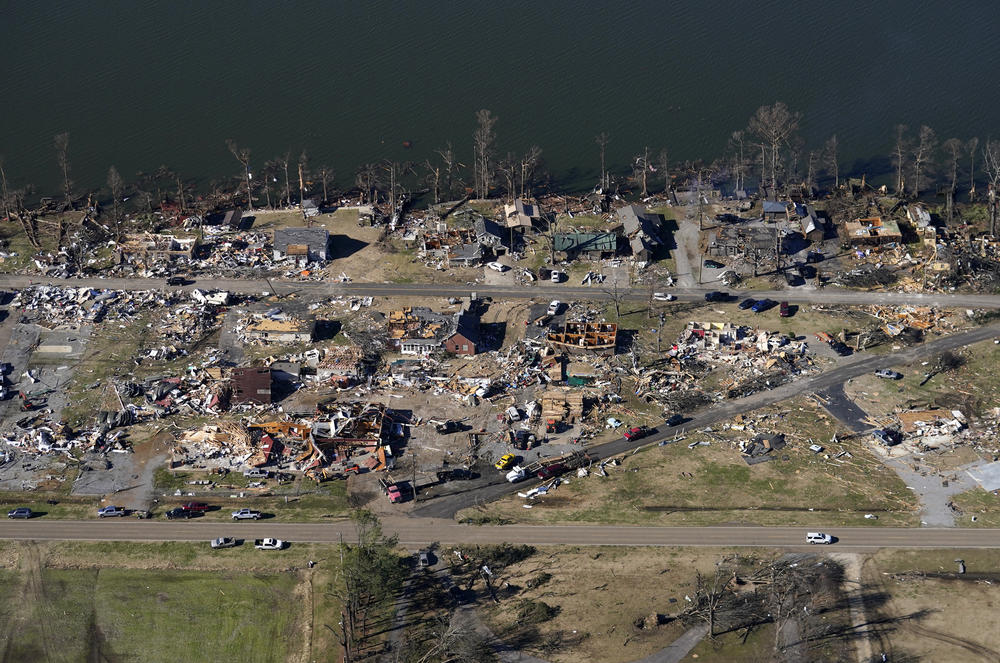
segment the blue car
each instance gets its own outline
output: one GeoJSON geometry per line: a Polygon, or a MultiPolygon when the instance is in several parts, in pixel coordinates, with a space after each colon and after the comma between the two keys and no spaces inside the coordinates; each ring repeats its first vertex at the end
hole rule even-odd
{"type": "Polygon", "coordinates": [[[774,305],[774,301],[767,299],[759,300],[752,305],[751,309],[754,313],[758,313],[766,310],[770,308],[774,305]]]}

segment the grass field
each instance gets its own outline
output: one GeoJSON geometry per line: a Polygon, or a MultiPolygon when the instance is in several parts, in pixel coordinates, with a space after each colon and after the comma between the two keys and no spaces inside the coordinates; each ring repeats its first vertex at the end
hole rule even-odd
{"type": "Polygon", "coordinates": [[[868,618],[884,620],[886,626],[881,629],[892,655],[890,660],[946,661],[960,663],[1000,660],[1000,634],[995,627],[995,607],[1000,599],[1000,550],[894,551],[884,550],[874,555],[865,566],[865,581],[878,604],[869,610],[868,618]],[[963,559],[968,567],[966,575],[958,575],[956,559],[963,559]]]}
{"type": "MultiPolygon", "coordinates": [[[[850,440],[832,446],[828,443],[838,425],[811,403],[800,398],[784,408],[754,412],[753,417],[768,413],[768,419],[757,419],[756,430],[785,432],[789,443],[772,462],[747,467],[735,446],[735,442],[750,435],[736,430],[692,434],[678,443],[647,448],[634,455],[626,455],[622,465],[608,468],[609,476],[568,477],[568,485],[530,502],[532,509],[522,508],[527,501],[516,496],[458,514],[462,517],[477,515],[529,523],[610,523],[644,525],[703,525],[725,523],[750,523],[760,525],[915,525],[915,504],[911,493],[897,476],[867,452],[860,441],[850,440]],[[830,447],[824,454],[814,454],[806,447],[814,441],[830,447]],[[702,440],[711,444],[690,449],[687,444],[702,440]],[[837,459],[826,457],[842,450],[849,454],[837,459]],[[878,514],[878,521],[863,518],[868,513],[878,514]]],[[[525,482],[524,491],[534,484],[525,482]]]]}
{"type": "Polygon", "coordinates": [[[325,590],[336,578],[336,545],[294,544],[284,551],[260,552],[246,545],[213,552],[206,543],[151,543],[21,542],[0,541],[0,649],[3,661],[198,661],[221,660],[266,661],[339,661],[335,637],[321,625],[332,622],[339,609],[325,590]],[[309,558],[319,562],[315,569],[306,569],[309,558]]]}

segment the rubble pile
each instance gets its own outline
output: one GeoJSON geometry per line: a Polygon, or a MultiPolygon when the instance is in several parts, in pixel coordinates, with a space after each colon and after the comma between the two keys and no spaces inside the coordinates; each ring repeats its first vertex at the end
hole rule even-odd
{"type": "Polygon", "coordinates": [[[184,296],[180,293],[166,293],[155,291],[139,291],[121,292],[114,290],[101,290],[83,287],[79,288],[39,285],[25,288],[17,292],[11,302],[11,307],[21,309],[24,316],[33,322],[51,328],[66,324],[76,324],[82,322],[98,323],[105,319],[129,322],[141,311],[168,306],[178,301],[184,296]]]}

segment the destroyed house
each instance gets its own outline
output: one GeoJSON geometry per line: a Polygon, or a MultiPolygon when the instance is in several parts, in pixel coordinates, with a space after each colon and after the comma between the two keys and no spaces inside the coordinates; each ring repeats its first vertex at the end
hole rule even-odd
{"type": "Polygon", "coordinates": [[[617,324],[605,322],[567,322],[561,331],[551,331],[546,334],[545,340],[548,345],[558,351],[610,353],[614,353],[617,341],[617,324]]]}
{"type": "Polygon", "coordinates": [[[184,238],[179,238],[173,235],[161,235],[145,232],[128,235],[124,241],[119,244],[118,250],[119,260],[137,260],[143,262],[150,262],[169,261],[179,258],[190,260],[193,256],[198,246],[198,237],[184,238]]]}
{"type": "Polygon", "coordinates": [[[663,229],[659,215],[651,214],[638,205],[630,205],[617,210],[618,217],[621,222],[624,233],[629,242],[633,255],[638,262],[649,262],[652,258],[655,251],[662,243],[661,233],[663,229]]]}
{"type": "Polygon", "coordinates": [[[470,355],[475,354],[479,339],[479,317],[465,311],[455,314],[447,314],[437,313],[426,307],[407,307],[401,310],[390,312],[387,320],[389,336],[394,348],[398,349],[402,354],[415,355],[427,355],[442,348],[452,353],[470,355]]]}
{"type": "Polygon", "coordinates": [[[315,363],[316,378],[321,382],[335,382],[348,384],[361,378],[364,373],[363,352],[359,346],[350,345],[348,346],[336,346],[328,348],[322,358],[315,363]]]}
{"type": "Polygon", "coordinates": [[[524,232],[531,230],[534,221],[540,218],[540,214],[538,210],[537,206],[527,203],[520,199],[515,199],[513,204],[505,204],[504,209],[504,217],[507,229],[512,229],[524,232]]]}
{"type": "Polygon", "coordinates": [[[222,224],[232,230],[239,230],[243,215],[242,208],[236,208],[226,212],[223,218],[222,224]]]}
{"type": "Polygon", "coordinates": [[[482,259],[482,246],[478,240],[476,230],[467,228],[458,228],[435,232],[425,232],[422,239],[422,253],[426,257],[446,260],[449,265],[454,264],[461,266],[476,266],[482,259]]]}
{"type": "Polygon", "coordinates": [[[593,260],[598,260],[612,258],[617,252],[617,244],[618,238],[615,233],[556,233],[554,237],[554,249],[557,259],[574,260],[581,257],[593,260]]]}
{"type": "Polygon", "coordinates": [[[247,368],[234,368],[232,374],[233,392],[232,399],[233,405],[246,403],[262,405],[268,405],[272,403],[272,374],[270,368],[251,367],[247,368]]]}
{"type": "Polygon", "coordinates": [[[244,335],[249,339],[264,342],[289,343],[308,342],[312,339],[316,321],[295,319],[276,319],[265,317],[255,319],[248,323],[244,330],[244,335]]]}
{"type": "Polygon", "coordinates": [[[326,414],[322,415],[313,423],[310,434],[312,453],[302,459],[307,461],[306,472],[309,476],[324,464],[348,456],[355,450],[374,453],[372,469],[385,468],[386,456],[392,453],[387,441],[388,433],[386,425],[388,421],[384,405],[377,403],[364,404],[356,403],[340,403],[323,407],[326,414]]]}
{"type": "Polygon", "coordinates": [[[299,227],[274,230],[273,251],[274,260],[292,259],[299,264],[304,264],[310,262],[322,262],[328,259],[329,232],[323,228],[307,228],[299,227]]]}
{"type": "Polygon", "coordinates": [[[483,217],[475,219],[473,227],[475,232],[476,240],[480,245],[491,248],[495,254],[500,255],[505,251],[506,240],[505,235],[507,234],[495,221],[483,217]]]}
{"type": "Polygon", "coordinates": [[[845,222],[845,233],[847,241],[852,245],[880,244],[899,242],[903,239],[899,226],[894,220],[881,217],[870,217],[845,222]]]}
{"type": "Polygon", "coordinates": [[[310,217],[317,216],[320,212],[318,204],[312,199],[304,199],[301,206],[304,217],[310,217]]]}

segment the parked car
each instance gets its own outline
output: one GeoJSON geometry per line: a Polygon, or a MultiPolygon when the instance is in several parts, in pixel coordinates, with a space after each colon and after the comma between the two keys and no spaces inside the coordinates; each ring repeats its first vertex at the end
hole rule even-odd
{"type": "Polygon", "coordinates": [[[653,295],[653,299],[657,301],[672,301],[676,300],[676,296],[670,293],[656,292],[653,295]]]}
{"type": "Polygon", "coordinates": [[[563,274],[561,271],[553,270],[551,273],[550,278],[551,282],[556,283],[560,283],[563,278],[563,274]]]}
{"type": "Polygon", "coordinates": [[[831,535],[819,532],[809,532],[806,536],[806,541],[811,544],[833,544],[833,538],[831,535]]]}
{"type": "Polygon", "coordinates": [[[729,297],[728,293],[720,291],[712,291],[705,294],[705,300],[709,302],[727,301],[729,297]]]}
{"type": "Polygon", "coordinates": [[[665,421],[666,425],[671,427],[676,426],[684,422],[684,417],[679,414],[674,414],[665,421]]]}
{"type": "Polygon", "coordinates": [[[502,471],[507,469],[514,463],[516,456],[508,453],[503,455],[495,464],[495,469],[502,471]]]}
{"type": "Polygon", "coordinates": [[[261,468],[251,468],[244,471],[243,476],[247,478],[251,478],[255,479],[262,478],[267,478],[270,476],[270,472],[261,468]]]}
{"type": "Polygon", "coordinates": [[[883,368],[875,371],[875,375],[880,378],[895,380],[900,379],[904,376],[900,373],[890,369],[883,368]]]}
{"type": "Polygon", "coordinates": [[[127,511],[124,507],[109,505],[99,509],[97,513],[100,518],[109,517],[123,517],[127,515],[127,511]]]}
{"type": "Polygon", "coordinates": [[[361,467],[356,463],[345,467],[344,470],[345,474],[349,474],[352,473],[356,474],[360,474],[362,471],[361,467]]]}
{"type": "Polygon", "coordinates": [[[755,313],[759,313],[767,310],[773,307],[776,303],[772,300],[764,298],[766,299],[757,300],[751,308],[751,311],[755,313]]]}
{"type": "Polygon", "coordinates": [[[738,306],[739,309],[744,310],[750,309],[757,302],[752,298],[748,298],[741,301],[738,306]]]}
{"type": "Polygon", "coordinates": [[[189,502],[180,506],[185,509],[189,511],[196,512],[203,512],[207,511],[211,508],[208,504],[201,502],[189,502]]]}
{"type": "Polygon", "coordinates": [[[187,279],[182,276],[172,276],[167,278],[166,283],[169,286],[183,286],[187,284],[187,279]]]}
{"type": "Polygon", "coordinates": [[[490,262],[486,264],[488,268],[498,272],[504,272],[509,268],[501,263],[497,262],[490,262]]]}
{"type": "Polygon", "coordinates": [[[799,265],[798,270],[799,274],[805,279],[812,279],[816,277],[817,272],[816,268],[811,265],[799,265]]]}
{"type": "Polygon", "coordinates": [[[518,450],[528,450],[531,446],[531,439],[533,436],[526,430],[519,430],[513,431],[513,447],[518,450]]]}
{"type": "Polygon", "coordinates": [[[242,520],[249,519],[256,520],[260,519],[262,515],[261,512],[247,508],[243,508],[236,511],[232,512],[231,516],[233,520],[242,520]]]}
{"type": "Polygon", "coordinates": [[[423,550],[418,552],[417,557],[417,566],[421,568],[425,568],[430,566],[430,562],[429,555],[428,551],[423,550]]]}
{"type": "Polygon", "coordinates": [[[166,518],[170,520],[177,519],[188,519],[196,515],[195,513],[181,507],[177,507],[169,510],[165,514],[166,518]]]}
{"type": "Polygon", "coordinates": [[[237,539],[230,537],[222,537],[214,539],[210,542],[211,548],[216,549],[233,547],[237,545],[237,539]]]}
{"type": "Polygon", "coordinates": [[[514,406],[509,406],[505,412],[508,418],[512,422],[517,422],[521,420],[521,416],[519,410],[514,406]]]}
{"type": "Polygon", "coordinates": [[[725,267],[725,265],[719,262],[714,260],[709,259],[704,261],[704,265],[706,268],[717,269],[721,269],[725,267]]]}
{"type": "Polygon", "coordinates": [[[32,518],[33,514],[32,509],[25,507],[18,507],[8,512],[7,517],[13,519],[17,518],[24,519],[28,519],[32,518]]]}
{"type": "Polygon", "coordinates": [[[632,427],[625,431],[624,436],[626,440],[632,441],[640,439],[648,435],[649,433],[648,429],[642,425],[638,427],[632,427]]]}
{"type": "Polygon", "coordinates": [[[263,550],[281,550],[285,545],[283,541],[275,538],[264,538],[262,539],[256,539],[254,543],[256,549],[263,550]]]}
{"type": "Polygon", "coordinates": [[[547,315],[557,315],[561,307],[561,302],[558,300],[553,300],[549,305],[547,311],[547,315]]]}
{"type": "Polygon", "coordinates": [[[782,301],[780,304],[780,308],[779,313],[780,317],[790,317],[791,313],[789,303],[786,301],[782,301]]]}
{"type": "Polygon", "coordinates": [[[407,493],[403,484],[394,483],[386,487],[386,493],[390,503],[399,503],[404,501],[407,493]]]}
{"type": "Polygon", "coordinates": [[[799,274],[790,270],[784,273],[784,277],[788,286],[795,287],[803,284],[804,282],[799,274]]]}

